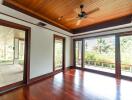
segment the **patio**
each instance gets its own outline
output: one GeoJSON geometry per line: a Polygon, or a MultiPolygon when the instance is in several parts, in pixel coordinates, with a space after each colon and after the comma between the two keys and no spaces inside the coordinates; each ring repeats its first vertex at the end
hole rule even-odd
{"type": "Polygon", "coordinates": [[[23,66],[18,64],[13,64],[11,65],[0,65],[0,87],[6,86],[7,85],[18,82],[23,80],[23,66]]]}
{"type": "MultiPolygon", "coordinates": [[[[84,68],[96,70],[110,73],[115,73],[115,68],[108,68],[100,66],[90,65],[85,65],[85,67],[84,68]]],[[[131,76],[132,78],[132,72],[128,71],[126,71],[122,70],[121,73],[122,75],[127,76],[131,76]]]]}

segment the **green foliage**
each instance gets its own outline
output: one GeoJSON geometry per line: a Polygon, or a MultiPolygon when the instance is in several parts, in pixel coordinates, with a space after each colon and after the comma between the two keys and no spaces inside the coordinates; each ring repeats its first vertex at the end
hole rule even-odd
{"type": "Polygon", "coordinates": [[[128,37],[123,37],[120,39],[121,51],[123,52],[128,51],[132,49],[131,47],[132,43],[132,37],[130,36],[131,37],[126,36],[128,37]]]}
{"type": "MultiPolygon", "coordinates": [[[[100,38],[100,37],[96,39],[94,40],[96,41],[92,40],[94,41],[93,44],[89,44],[90,40],[86,42],[85,47],[84,63],[87,64],[94,65],[94,66],[110,68],[115,68],[115,42],[114,44],[115,38],[100,38]]],[[[132,65],[132,36],[124,36],[120,38],[120,42],[121,58],[121,68],[124,70],[129,70],[130,72],[130,68],[132,65]]],[[[76,51],[76,61],[78,58],[78,51],[76,51]]]]}
{"type": "Polygon", "coordinates": [[[113,59],[114,58],[107,55],[103,55],[95,52],[87,52],[86,50],[85,55],[85,62],[87,63],[89,61],[96,61],[97,63],[97,65],[101,65],[100,62],[113,63],[114,63],[113,59]]]}
{"type": "Polygon", "coordinates": [[[105,39],[101,38],[97,38],[97,44],[95,48],[97,52],[101,53],[99,54],[104,53],[108,53],[111,49],[111,45],[107,43],[107,41],[105,39]]]}
{"type": "Polygon", "coordinates": [[[0,64],[13,64],[13,60],[0,60],[0,64]]]}
{"type": "Polygon", "coordinates": [[[96,60],[96,56],[94,52],[85,52],[85,59],[86,61],[91,60],[96,60]]]}
{"type": "Polygon", "coordinates": [[[121,66],[125,69],[128,69],[130,64],[131,66],[132,64],[132,36],[123,36],[125,37],[121,37],[120,42],[121,56],[121,60],[122,64],[126,64],[121,66]],[[129,66],[126,66],[127,65],[129,66]]]}
{"type": "Polygon", "coordinates": [[[19,60],[19,64],[22,65],[24,65],[24,60],[19,60]]]}
{"type": "Polygon", "coordinates": [[[114,55],[115,57],[114,52],[114,48],[112,46],[114,45],[112,45],[107,41],[106,40],[106,39],[101,38],[97,38],[97,43],[93,49],[94,50],[89,51],[85,51],[85,64],[88,64],[90,62],[91,65],[95,65],[96,63],[96,66],[109,67],[113,68],[116,66],[112,63],[114,63],[114,55]]]}

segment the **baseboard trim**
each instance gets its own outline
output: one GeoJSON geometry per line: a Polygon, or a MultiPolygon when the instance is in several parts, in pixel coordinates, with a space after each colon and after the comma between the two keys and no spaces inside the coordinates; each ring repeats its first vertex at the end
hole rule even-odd
{"type": "Polygon", "coordinates": [[[30,80],[28,85],[30,85],[36,83],[40,81],[42,81],[51,77],[61,72],[67,71],[71,69],[71,65],[70,67],[66,67],[65,70],[62,70],[62,69],[49,73],[45,74],[41,76],[36,77],[31,79],[30,80]]]}
{"type": "Polygon", "coordinates": [[[0,95],[2,95],[6,93],[14,90],[18,88],[20,88],[24,86],[31,85],[38,82],[45,80],[61,72],[65,72],[71,69],[71,65],[70,67],[66,67],[65,70],[62,70],[62,69],[49,73],[48,73],[44,75],[40,76],[30,79],[28,84],[23,84],[21,85],[17,84],[19,85],[12,88],[7,89],[3,90],[5,89],[1,90],[0,88],[0,95]]]}
{"type": "Polygon", "coordinates": [[[58,73],[62,72],[64,70],[60,70],[56,71],[42,75],[43,76],[40,76],[30,79],[29,84],[30,85],[37,82],[47,79],[53,76],[58,73]]]}
{"type": "Polygon", "coordinates": [[[4,94],[5,93],[9,92],[20,87],[25,86],[24,82],[21,81],[21,82],[14,83],[0,88],[0,95],[4,94]]]}
{"type": "Polygon", "coordinates": [[[74,68],[77,69],[85,71],[94,73],[104,75],[112,77],[115,77],[115,74],[111,73],[109,73],[105,72],[92,69],[89,69],[76,67],[74,68]]]}
{"type": "Polygon", "coordinates": [[[70,70],[71,68],[72,70],[72,66],[68,66],[70,67],[66,67],[65,70],[66,71],[70,70]]]}
{"type": "Polygon", "coordinates": [[[122,79],[130,81],[132,81],[132,77],[127,76],[123,76],[122,74],[121,79],[122,79]]]}
{"type": "MultiPolygon", "coordinates": [[[[107,76],[111,77],[116,78],[116,75],[114,73],[110,73],[96,70],[92,69],[81,68],[77,67],[71,67],[74,69],[79,69],[80,70],[89,72],[98,74],[107,76]]],[[[128,81],[132,81],[132,77],[127,76],[123,76],[122,74],[121,79],[123,79],[128,81]]]]}

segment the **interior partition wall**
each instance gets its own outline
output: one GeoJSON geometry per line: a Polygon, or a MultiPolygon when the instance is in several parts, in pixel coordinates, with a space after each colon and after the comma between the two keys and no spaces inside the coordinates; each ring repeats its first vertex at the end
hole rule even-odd
{"type": "Polygon", "coordinates": [[[75,39],[74,42],[74,63],[75,67],[81,69],[79,68],[86,70],[103,73],[111,75],[114,75],[116,78],[127,77],[131,78],[132,76],[132,34],[129,32],[125,32],[127,33],[122,33],[109,35],[101,36],[91,37],[80,39],[75,39]]]}

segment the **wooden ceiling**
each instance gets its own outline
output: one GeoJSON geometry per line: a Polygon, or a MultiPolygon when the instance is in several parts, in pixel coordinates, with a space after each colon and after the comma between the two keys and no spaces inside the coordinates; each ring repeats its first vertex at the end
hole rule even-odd
{"type": "Polygon", "coordinates": [[[66,30],[70,31],[97,24],[115,19],[125,16],[132,15],[132,0],[4,0],[4,5],[11,7],[37,18],[50,23],[51,24],[66,30]],[[77,12],[76,14],[75,10],[79,9],[80,4],[84,4],[84,11],[87,12],[88,12],[96,8],[99,8],[99,10],[94,13],[90,14],[86,19],[83,19],[80,25],[76,25],[77,20],[72,20],[68,21],[68,19],[75,17],[77,17],[77,12]],[[62,16],[61,20],[57,20],[62,16]]]}

